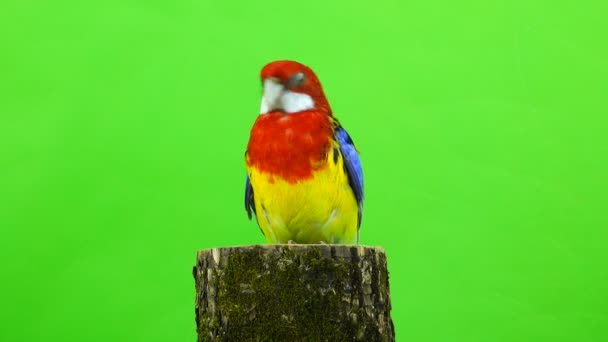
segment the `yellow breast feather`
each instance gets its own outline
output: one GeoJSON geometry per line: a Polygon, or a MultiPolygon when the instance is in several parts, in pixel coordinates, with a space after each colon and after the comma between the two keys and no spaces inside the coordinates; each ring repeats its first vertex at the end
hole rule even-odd
{"type": "Polygon", "coordinates": [[[291,240],[297,243],[316,243],[320,242],[331,243],[353,244],[357,243],[358,217],[358,208],[354,193],[349,184],[348,177],[344,169],[344,160],[338,148],[332,148],[323,162],[325,164],[313,173],[313,177],[294,183],[290,183],[279,177],[262,172],[255,167],[248,167],[248,173],[255,196],[254,200],[257,220],[259,225],[269,243],[286,243],[291,240]]]}

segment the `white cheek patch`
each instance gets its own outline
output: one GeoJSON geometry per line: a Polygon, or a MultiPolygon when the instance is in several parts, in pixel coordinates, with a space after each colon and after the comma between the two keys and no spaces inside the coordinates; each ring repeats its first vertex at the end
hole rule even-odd
{"type": "Polygon", "coordinates": [[[288,113],[295,113],[312,109],[314,109],[314,101],[309,95],[301,93],[297,93],[287,90],[279,83],[271,79],[264,80],[264,92],[261,103],[260,114],[265,114],[274,110],[279,110],[288,113]]]}
{"type": "Polygon", "coordinates": [[[297,93],[289,91],[285,91],[280,99],[281,108],[284,112],[289,113],[294,113],[314,109],[314,102],[310,96],[306,94],[301,93],[297,93]]]}

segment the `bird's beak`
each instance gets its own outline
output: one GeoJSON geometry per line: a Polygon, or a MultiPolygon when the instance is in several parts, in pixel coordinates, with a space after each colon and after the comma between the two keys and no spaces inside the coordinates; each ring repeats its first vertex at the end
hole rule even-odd
{"type": "Polygon", "coordinates": [[[281,108],[281,96],[285,93],[285,88],[278,78],[271,77],[264,79],[263,84],[263,94],[260,113],[267,113],[274,110],[281,108]]]}

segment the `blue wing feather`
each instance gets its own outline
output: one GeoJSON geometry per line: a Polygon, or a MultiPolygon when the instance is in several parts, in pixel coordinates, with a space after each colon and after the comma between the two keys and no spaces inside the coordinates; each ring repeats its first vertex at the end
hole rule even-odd
{"type": "Polygon", "coordinates": [[[245,202],[244,200],[246,212],[247,210],[248,218],[251,219],[252,217],[252,212],[257,215],[255,211],[254,196],[253,188],[252,188],[250,180],[248,174],[246,177],[245,196],[245,202]]]}
{"type": "Polygon", "coordinates": [[[364,188],[362,167],[358,153],[352,140],[344,128],[340,126],[335,130],[335,136],[340,146],[340,151],[343,156],[344,162],[344,167],[348,177],[350,185],[353,191],[358,204],[358,227],[361,224],[364,198],[364,188]]]}

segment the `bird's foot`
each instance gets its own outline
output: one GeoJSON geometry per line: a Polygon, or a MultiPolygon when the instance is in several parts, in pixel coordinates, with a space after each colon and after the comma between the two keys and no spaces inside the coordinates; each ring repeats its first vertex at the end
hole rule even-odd
{"type": "Polygon", "coordinates": [[[288,240],[287,244],[298,244],[293,240],[288,240]]]}

